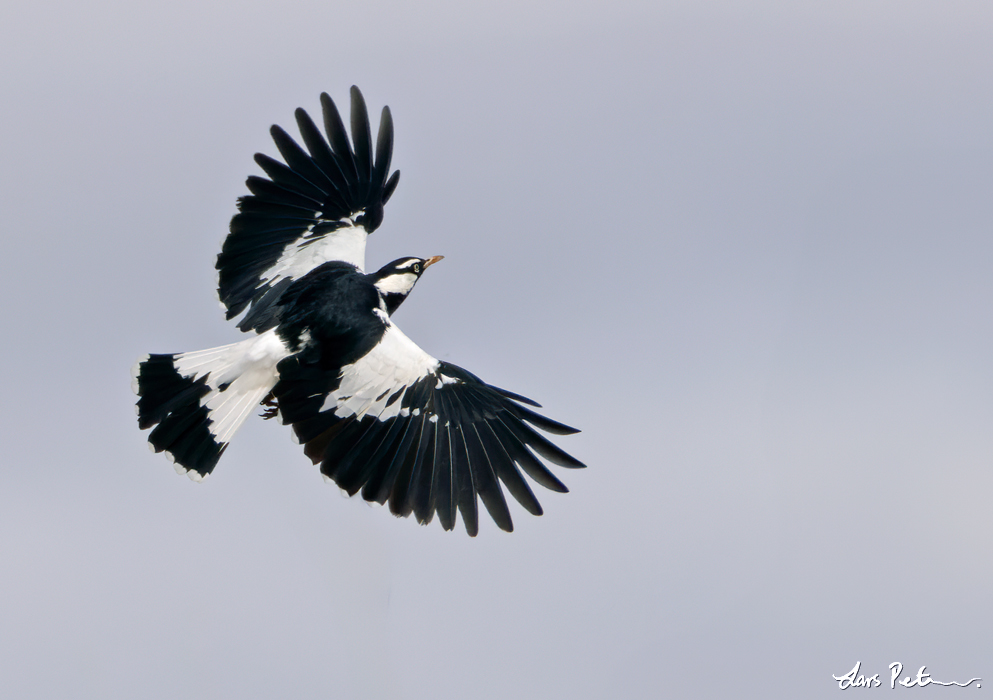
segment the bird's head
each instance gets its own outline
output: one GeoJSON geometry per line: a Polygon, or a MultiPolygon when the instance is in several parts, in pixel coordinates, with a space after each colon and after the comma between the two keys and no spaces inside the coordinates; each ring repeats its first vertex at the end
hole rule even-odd
{"type": "Polygon", "coordinates": [[[428,267],[443,259],[443,256],[434,256],[426,259],[411,257],[401,258],[387,264],[373,275],[375,285],[382,295],[387,305],[387,311],[391,314],[397,309],[413,288],[419,278],[428,267]]]}

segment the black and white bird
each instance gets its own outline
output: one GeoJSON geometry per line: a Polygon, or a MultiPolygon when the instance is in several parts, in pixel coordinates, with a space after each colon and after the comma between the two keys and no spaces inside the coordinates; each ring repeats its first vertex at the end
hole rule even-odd
{"type": "Polygon", "coordinates": [[[458,511],[470,536],[478,531],[477,494],[500,529],[513,530],[504,488],[531,514],[543,513],[524,475],[552,491],[568,491],[538,457],[567,468],[585,466],[533,429],[561,435],[579,432],[528,409],[540,406],[526,397],[489,385],[466,370],[429,356],[390,320],[423,273],[442,257],[403,257],[370,274],[364,272],[366,239],[382,224],[385,206],[397,186],[400,171],[390,172],[394,126],[388,106],[383,109],[374,151],[367,109],[359,89],[351,87],[351,141],[332,98],[321,94],[325,138],[303,108],[294,113],[306,151],[277,125],[270,132],[285,163],[259,153],[254,158],[268,177],[250,176],[246,183],[251,194],[241,198],[216,263],[219,276],[218,294],[229,321],[243,314],[237,327],[252,336],[232,345],[194,352],[147,355],[132,370],[140,429],[152,428],[149,445],[172,460],[177,470],[199,481],[209,475],[239,427],[261,403],[264,417],[277,417],[292,427],[296,438],[327,480],[371,502],[388,503],[392,513],[427,524],[436,513],[445,530],[453,529],[458,511]]]}

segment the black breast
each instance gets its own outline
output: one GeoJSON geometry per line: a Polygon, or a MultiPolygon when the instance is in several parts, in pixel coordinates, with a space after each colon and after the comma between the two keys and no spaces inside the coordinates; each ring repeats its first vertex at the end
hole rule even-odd
{"type": "Polygon", "coordinates": [[[308,346],[301,360],[307,363],[318,363],[324,368],[343,367],[362,357],[380,341],[385,329],[384,321],[377,312],[380,303],[378,291],[369,279],[352,265],[338,261],[332,261],[319,266],[292,284],[285,292],[279,303],[283,307],[276,333],[297,352],[308,346]]]}

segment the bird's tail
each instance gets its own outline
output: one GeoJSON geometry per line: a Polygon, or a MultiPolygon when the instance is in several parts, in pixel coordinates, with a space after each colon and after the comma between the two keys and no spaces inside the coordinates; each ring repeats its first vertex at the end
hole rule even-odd
{"type": "Polygon", "coordinates": [[[273,330],[234,344],[200,351],[175,354],[150,354],[140,359],[133,369],[132,389],[140,397],[136,405],[140,429],[154,428],[149,435],[149,446],[156,452],[164,451],[179,473],[185,473],[198,482],[210,474],[235,433],[249,415],[270,392],[277,379],[276,363],[288,354],[273,330]]]}

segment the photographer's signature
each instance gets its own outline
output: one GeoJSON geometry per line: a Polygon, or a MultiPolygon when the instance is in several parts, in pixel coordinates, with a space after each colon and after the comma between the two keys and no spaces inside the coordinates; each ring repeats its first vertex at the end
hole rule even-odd
{"type": "MultiPolygon", "coordinates": [[[[981,678],[973,678],[964,683],[954,681],[944,682],[933,679],[926,671],[926,666],[920,667],[915,678],[908,675],[903,680],[898,680],[903,671],[903,663],[895,662],[889,665],[890,673],[890,688],[893,689],[898,685],[908,688],[933,685],[967,687],[975,683],[977,688],[981,688],[981,678]]],[[[860,687],[868,688],[881,686],[882,682],[877,673],[870,676],[860,673],[861,662],[859,660],[849,672],[841,676],[832,676],[839,684],[840,689],[844,690],[849,688],[860,687]]]]}

